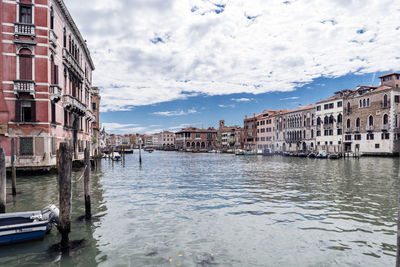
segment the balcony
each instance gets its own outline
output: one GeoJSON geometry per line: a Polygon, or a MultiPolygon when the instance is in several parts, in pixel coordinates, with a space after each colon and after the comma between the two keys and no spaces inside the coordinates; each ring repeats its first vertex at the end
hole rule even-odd
{"type": "Polygon", "coordinates": [[[49,32],[49,39],[50,43],[54,48],[57,47],[57,42],[58,38],[54,31],[50,29],[49,32]]]}
{"type": "Polygon", "coordinates": [[[337,122],[336,126],[337,126],[338,129],[342,129],[343,127],[343,126],[342,122],[337,122]]]}
{"type": "Polygon", "coordinates": [[[333,129],[333,124],[331,123],[329,124],[324,124],[324,128],[325,130],[329,130],[333,129]]]}
{"type": "Polygon", "coordinates": [[[75,73],[81,77],[83,80],[84,74],[84,72],[83,71],[76,60],[67,49],[63,48],[63,61],[64,59],[71,69],[75,71],[75,73]]]}
{"type": "Polygon", "coordinates": [[[316,129],[321,129],[321,124],[317,124],[316,127],[316,129]]]}
{"type": "Polygon", "coordinates": [[[86,115],[86,106],[77,99],[75,97],[68,95],[64,95],[63,99],[64,105],[64,107],[82,116],[86,115]]]}
{"type": "Polygon", "coordinates": [[[29,36],[34,37],[35,35],[35,26],[34,24],[18,23],[14,23],[14,28],[15,26],[14,33],[17,37],[20,36],[29,36]]]}
{"type": "Polygon", "coordinates": [[[355,127],[354,131],[355,133],[359,133],[360,131],[360,127],[355,127]]]}
{"type": "Polygon", "coordinates": [[[383,124],[382,127],[382,131],[388,131],[389,129],[389,125],[387,124],[383,124]]]}
{"type": "Polygon", "coordinates": [[[20,80],[14,80],[14,94],[24,93],[28,93],[35,97],[35,85],[34,81],[20,80]]]}
{"type": "Polygon", "coordinates": [[[87,109],[89,110],[86,110],[86,117],[87,117],[89,121],[93,121],[94,122],[96,121],[96,117],[91,110],[87,109]]]}
{"type": "Polygon", "coordinates": [[[347,128],[346,126],[345,131],[345,133],[351,133],[351,128],[347,128]]]}
{"type": "Polygon", "coordinates": [[[372,125],[367,125],[366,127],[366,131],[374,131],[374,126],[372,125]]]}
{"type": "Polygon", "coordinates": [[[51,100],[57,103],[61,98],[62,92],[62,88],[60,86],[56,85],[50,85],[50,100],[51,100]]]}

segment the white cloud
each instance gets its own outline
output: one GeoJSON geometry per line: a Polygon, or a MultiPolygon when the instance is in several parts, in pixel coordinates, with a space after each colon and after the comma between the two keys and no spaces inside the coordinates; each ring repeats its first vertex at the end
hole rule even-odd
{"type": "Polygon", "coordinates": [[[296,96],[292,97],[290,97],[279,99],[282,100],[296,100],[300,98],[296,96]]]}
{"type": "Polygon", "coordinates": [[[133,133],[146,131],[149,128],[134,124],[130,124],[112,123],[102,123],[102,126],[105,127],[106,132],[111,133],[123,134],[128,133],[133,133]]]}
{"type": "Polygon", "coordinates": [[[230,100],[237,102],[249,102],[255,99],[251,98],[233,98],[230,100]]]}
{"type": "Polygon", "coordinates": [[[235,105],[233,104],[227,105],[219,104],[218,107],[223,108],[235,108],[235,105]]]}
{"type": "Polygon", "coordinates": [[[182,116],[197,113],[196,109],[190,109],[186,111],[182,110],[172,111],[164,111],[154,112],[151,114],[162,116],[182,116]]]}
{"type": "Polygon", "coordinates": [[[94,84],[102,87],[102,111],[124,109],[190,97],[201,94],[210,95],[224,95],[238,93],[258,94],[275,91],[291,91],[310,82],[319,77],[339,77],[349,73],[362,74],[380,71],[399,70],[400,57],[396,56],[400,48],[400,43],[394,41],[400,34],[398,20],[400,8],[387,8],[394,5],[392,0],[373,0],[355,1],[333,0],[329,1],[311,0],[296,0],[285,4],[281,1],[247,0],[189,0],[185,1],[177,0],[93,0],[89,1],[69,0],[67,4],[90,47],[97,68],[94,74],[94,84]]]}

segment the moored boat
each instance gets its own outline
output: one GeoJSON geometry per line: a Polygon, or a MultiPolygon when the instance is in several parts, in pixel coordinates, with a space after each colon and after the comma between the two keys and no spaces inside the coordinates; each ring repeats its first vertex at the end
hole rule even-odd
{"type": "Polygon", "coordinates": [[[316,158],[325,159],[328,157],[327,152],[324,150],[320,150],[317,155],[316,158]]]}
{"type": "Polygon", "coordinates": [[[302,152],[298,154],[298,157],[306,158],[308,156],[307,153],[302,152]]]}
{"type": "Polygon", "coordinates": [[[111,159],[114,161],[119,161],[123,158],[121,156],[118,152],[114,152],[112,155],[111,159]]]}
{"type": "Polygon", "coordinates": [[[236,155],[244,155],[244,150],[240,149],[236,149],[235,154],[236,155]]]}
{"type": "Polygon", "coordinates": [[[328,155],[328,158],[331,159],[339,159],[340,155],[339,157],[339,154],[335,153],[332,153],[328,155]]]}
{"type": "Polygon", "coordinates": [[[59,212],[58,208],[54,205],[49,205],[40,211],[22,212],[2,214],[0,216],[0,245],[6,245],[18,243],[26,242],[43,239],[46,233],[48,233],[51,229],[53,224],[58,224],[59,220],[59,212]]]}
{"type": "Polygon", "coordinates": [[[316,153],[312,152],[308,154],[308,157],[311,158],[316,158],[317,154],[316,156],[316,153]]]}

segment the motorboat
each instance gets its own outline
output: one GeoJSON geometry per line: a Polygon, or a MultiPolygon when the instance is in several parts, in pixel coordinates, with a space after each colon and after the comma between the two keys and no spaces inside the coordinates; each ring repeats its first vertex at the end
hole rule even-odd
{"type": "Polygon", "coordinates": [[[247,156],[256,155],[256,152],[252,151],[244,151],[244,155],[247,156]]]}
{"type": "Polygon", "coordinates": [[[119,161],[123,158],[121,156],[118,152],[114,152],[112,155],[111,159],[114,161],[119,161]]]}
{"type": "Polygon", "coordinates": [[[235,155],[244,155],[244,153],[245,155],[244,150],[240,149],[236,149],[235,151],[235,155]]]}
{"type": "Polygon", "coordinates": [[[282,156],[287,157],[291,155],[291,153],[289,152],[284,152],[283,151],[282,156]]]}
{"type": "Polygon", "coordinates": [[[308,153],[302,152],[298,154],[298,157],[305,158],[309,155],[306,154],[308,153]]]}
{"type": "Polygon", "coordinates": [[[50,232],[52,226],[59,223],[59,209],[54,205],[50,205],[39,211],[21,212],[1,214],[0,217],[0,245],[6,245],[32,241],[44,239],[46,233],[50,232]]]}
{"type": "Polygon", "coordinates": [[[317,155],[316,158],[325,159],[328,157],[327,152],[324,150],[320,150],[317,155]]]}
{"type": "Polygon", "coordinates": [[[316,158],[317,154],[313,152],[312,152],[308,154],[308,158],[316,158]]]}

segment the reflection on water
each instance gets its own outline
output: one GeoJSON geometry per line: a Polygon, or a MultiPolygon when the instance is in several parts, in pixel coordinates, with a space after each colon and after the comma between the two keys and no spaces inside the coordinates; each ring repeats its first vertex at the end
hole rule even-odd
{"type": "MultiPolygon", "coordinates": [[[[362,158],[358,160],[327,160],[254,156],[248,157],[220,154],[198,154],[167,152],[156,152],[143,154],[143,167],[138,166],[138,154],[126,155],[126,163],[103,160],[101,171],[92,175],[92,210],[105,216],[90,224],[73,222],[71,239],[87,239],[86,246],[73,257],[60,259],[45,252],[50,245],[59,241],[58,233],[54,230],[43,242],[0,248],[0,264],[15,265],[49,264],[67,266],[124,265],[139,266],[315,266],[394,266],[396,250],[397,193],[398,159],[386,158],[362,158]]],[[[57,176],[50,175],[39,177],[19,177],[18,189],[24,192],[8,205],[8,211],[36,210],[52,202],[57,203],[57,176]]],[[[83,187],[82,182],[73,185],[73,220],[84,214],[83,187]]]]}

